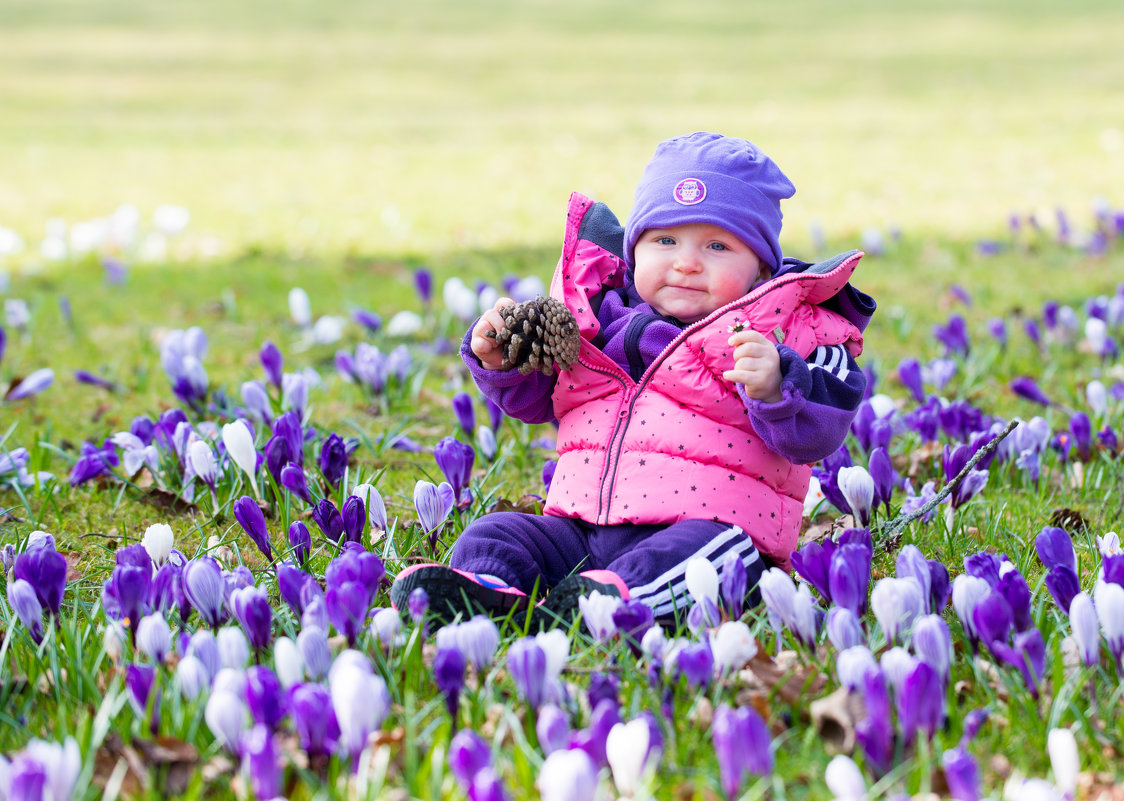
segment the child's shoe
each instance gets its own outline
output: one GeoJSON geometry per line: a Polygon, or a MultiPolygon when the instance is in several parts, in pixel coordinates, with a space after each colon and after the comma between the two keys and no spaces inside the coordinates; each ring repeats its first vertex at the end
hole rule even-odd
{"type": "Polygon", "coordinates": [[[607,570],[590,570],[569,576],[553,587],[545,598],[535,609],[534,625],[543,629],[559,626],[569,627],[580,612],[578,599],[583,596],[588,596],[594,591],[628,600],[630,596],[628,588],[622,579],[614,572],[607,570]]]}
{"type": "Polygon", "coordinates": [[[479,613],[494,617],[505,617],[514,610],[527,609],[530,600],[526,594],[494,577],[457,570],[442,564],[423,564],[410,567],[399,573],[390,590],[390,597],[393,608],[400,610],[407,608],[409,595],[419,587],[425,590],[429,600],[429,610],[435,619],[443,623],[451,622],[459,615],[466,620],[479,613]]]}

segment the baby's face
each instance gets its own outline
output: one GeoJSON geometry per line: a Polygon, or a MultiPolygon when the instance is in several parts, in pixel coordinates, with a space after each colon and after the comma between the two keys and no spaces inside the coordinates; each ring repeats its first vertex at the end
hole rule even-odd
{"type": "Polygon", "coordinates": [[[668,228],[645,230],[638,239],[634,251],[636,288],[641,298],[662,314],[672,316],[685,323],[691,323],[701,319],[713,311],[741,297],[763,276],[762,265],[756,254],[736,236],[725,229],[709,223],[692,223],[668,228]]]}

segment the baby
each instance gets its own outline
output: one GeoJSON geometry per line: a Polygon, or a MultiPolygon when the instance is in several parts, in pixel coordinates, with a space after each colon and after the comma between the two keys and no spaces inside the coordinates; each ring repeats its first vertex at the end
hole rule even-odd
{"type": "Polygon", "coordinates": [[[567,303],[583,336],[578,361],[555,376],[506,370],[493,333],[505,326],[499,310],[513,302],[503,297],[473,325],[462,344],[462,357],[481,391],[511,416],[529,423],[557,421],[559,459],[542,515],[503,512],[486,515],[469,525],[454,545],[449,565],[419,565],[401,572],[391,591],[398,609],[417,586],[426,589],[435,612],[505,614],[547,593],[540,610],[562,617],[572,614],[578,597],[595,590],[643,601],[663,621],[672,620],[686,592],[685,567],[694,557],[709,559],[720,573],[739,560],[747,571],[747,602],[758,602],[757,579],[771,565],[785,566],[797,540],[811,465],[841,446],[867,386],[855,359],[875,303],[847,282],[863,254],[853,251],[816,264],[781,257],[781,200],[793,196],[794,186],[771,159],[745,140],[701,131],[662,142],[644,171],[624,230],[608,207],[576,194],[570,200],[562,255],[552,280],[551,295],[567,303]]]}

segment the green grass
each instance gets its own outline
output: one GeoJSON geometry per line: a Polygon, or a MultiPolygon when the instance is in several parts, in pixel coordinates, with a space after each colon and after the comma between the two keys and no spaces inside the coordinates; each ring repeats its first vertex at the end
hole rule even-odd
{"type": "MultiPolygon", "coordinates": [[[[582,190],[627,213],[635,181],[658,139],[703,127],[752,137],[784,167],[800,190],[786,207],[785,252],[811,257],[858,246],[867,226],[902,229],[883,257],[865,259],[855,283],[880,301],[862,361],[876,370],[879,390],[905,398],[893,372],[901,358],[939,355],[929,329],[957,312],[967,318],[974,348],[943,393],[1004,417],[1042,414],[1061,432],[1091,379],[1122,380],[1119,362],[1105,365],[1073,344],[1033,349],[1019,327],[1052,299],[1081,311],[1086,298],[1115,293],[1124,265],[1119,240],[1103,259],[1055,245],[1051,232],[991,259],[976,254],[975,238],[1006,238],[1006,215],[1067,208],[1078,230],[1088,230],[1094,196],[1120,204],[1124,145],[1117,111],[1124,21],[1113,3],[833,3],[619,2],[221,3],[9,2],[0,7],[0,225],[20,232],[30,250],[0,266],[12,274],[6,297],[27,299],[33,316],[26,335],[9,330],[0,386],[43,365],[56,369],[56,385],[32,401],[0,405],[0,442],[32,451],[32,468],[54,471],[60,481],[41,490],[0,490],[0,545],[21,541],[36,527],[54,532],[76,563],[59,625],[37,649],[0,597],[0,750],[11,755],[32,736],[78,739],[84,758],[81,798],[104,797],[99,781],[124,781],[124,794],[156,798],[169,769],[149,764],[153,784],[143,790],[113,771],[112,736],[140,747],[151,738],[147,717],[130,708],[119,671],[104,650],[100,593],[117,547],[136,542],[149,524],[168,521],[188,556],[215,534],[258,572],[267,567],[234,522],[229,503],[247,489],[237,479],[220,487],[220,508],[180,514],[150,503],[142,489],[114,479],[73,488],[65,480],[80,447],[176,405],[159,363],[159,341],[168,330],[197,324],[208,333],[210,388],[237,397],[241,382],[261,375],[256,351],[266,338],[281,346],[288,369],[315,368],[325,380],[310,398],[314,426],[361,439],[348,480],[374,479],[398,524],[380,547],[393,573],[411,558],[433,558],[411,504],[414,480],[440,475],[430,454],[407,455],[378,445],[379,436],[402,432],[429,446],[455,429],[448,398],[467,381],[454,356],[427,354],[433,338],[458,340],[462,329],[436,302],[423,335],[411,340],[417,370],[385,409],[334,375],[334,351],[368,340],[388,349],[398,341],[348,325],[339,344],[305,346],[287,311],[289,288],[307,289],[314,315],[420,310],[410,276],[423,263],[439,276],[498,283],[505,274],[551,275],[568,192],[582,190]],[[165,262],[131,264],[125,284],[109,284],[96,257],[44,267],[34,253],[47,219],[103,217],[127,201],[147,216],[159,202],[182,203],[194,216],[165,262]],[[1011,394],[1008,381],[1034,375],[1059,405],[1045,411],[1011,394]],[[71,376],[81,367],[119,383],[114,394],[78,384],[71,376]],[[1002,351],[983,332],[992,315],[1007,320],[1012,344],[1002,351]],[[817,221],[828,234],[823,253],[814,253],[808,227],[817,221]],[[952,301],[953,283],[972,292],[970,309],[952,301]]],[[[907,753],[872,793],[940,791],[939,752],[956,744],[966,711],[988,705],[994,715],[970,749],[982,760],[986,791],[999,796],[1006,775],[990,758],[1001,753],[1024,775],[1047,776],[1046,736],[1051,727],[1074,727],[1084,768],[1121,777],[1121,685],[1105,650],[1098,668],[1069,674],[1060,652],[1069,627],[1046,590],[1032,540],[1060,508],[1076,510],[1089,525],[1073,532],[1087,589],[1098,564],[1094,537],[1120,525],[1120,460],[1103,453],[1084,466],[1084,482],[1051,454],[1037,486],[1010,465],[995,467],[983,495],[946,520],[908,527],[902,538],[959,572],[963,556],[984,549],[1008,554],[1036,592],[1032,615],[1048,643],[1048,690],[1035,702],[1010,669],[995,678],[970,657],[955,615],[946,614],[958,646],[948,724],[927,752],[907,753]],[[1096,685],[1099,715],[1092,716],[1088,683],[1096,685]]],[[[721,793],[707,725],[711,707],[746,698],[732,680],[698,692],[676,682],[656,688],[620,641],[601,646],[574,631],[570,679],[581,702],[592,671],[614,671],[621,680],[622,717],[659,711],[660,690],[671,689],[673,713],[656,795],[709,800],[721,793]]],[[[429,674],[430,646],[409,626],[407,643],[384,656],[367,636],[361,643],[389,684],[395,705],[386,726],[385,790],[375,775],[369,797],[462,798],[443,759],[452,727],[429,674]]],[[[459,723],[487,734],[513,798],[532,798],[544,755],[501,659],[463,699],[459,723]]],[[[775,729],[777,775],[746,785],[746,798],[822,798],[829,751],[807,719],[810,691],[791,699],[771,691],[758,698],[775,729]]],[[[542,452],[529,443],[549,431],[507,422],[495,466],[476,470],[477,501],[444,530],[436,556],[493,503],[541,491],[542,452]]],[[[229,777],[207,778],[223,757],[203,719],[203,702],[181,698],[164,667],[162,733],[198,748],[185,797],[230,797],[229,777]]],[[[289,767],[290,798],[342,796],[345,767],[289,767]]],[[[797,647],[797,673],[834,674],[834,652],[823,645],[814,653],[797,647]]],[[[300,505],[279,503],[270,522],[276,548],[300,505]]],[[[758,609],[746,618],[768,653],[778,645],[758,609]]],[[[895,462],[904,469],[919,442],[909,434],[894,439],[895,462]]],[[[275,598],[276,634],[294,635],[299,625],[275,598]]],[[[913,485],[939,476],[939,459],[916,464],[913,485]]],[[[876,553],[875,570],[893,573],[893,548],[876,553]]],[[[318,542],[313,565],[321,573],[334,549],[318,542]]],[[[1120,403],[1101,421],[1121,433],[1120,403]]],[[[577,703],[571,725],[587,726],[590,712],[577,703]]]]}
{"type": "Polygon", "coordinates": [[[657,141],[688,130],[709,129],[750,137],[778,160],[799,189],[786,208],[788,250],[803,250],[812,220],[854,245],[860,230],[871,225],[968,237],[1002,230],[1008,212],[1065,206],[1078,216],[1098,194],[1113,198],[1124,177],[1120,124],[1114,112],[1124,67],[1115,55],[1124,27],[1113,3],[919,3],[897,8],[873,2],[843,4],[808,0],[784,4],[592,2],[381,3],[204,3],[7,3],[0,16],[0,224],[18,230],[34,246],[51,215],[73,220],[106,215],[123,202],[134,202],[146,216],[160,202],[182,203],[195,215],[183,252],[236,254],[249,245],[295,253],[434,253],[554,242],[567,195],[575,189],[603,198],[623,215],[631,204],[633,186],[657,141]]]}

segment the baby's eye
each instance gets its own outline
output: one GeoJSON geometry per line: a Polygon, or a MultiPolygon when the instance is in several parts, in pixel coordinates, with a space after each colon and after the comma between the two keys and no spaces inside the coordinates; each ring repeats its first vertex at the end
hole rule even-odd
{"type": "Polygon", "coordinates": [[[726,245],[720,242],[712,242],[709,247],[716,250],[721,251],[729,250],[726,245]]]}
{"type": "Polygon", "coordinates": [[[655,240],[657,244],[664,245],[671,245],[675,244],[674,238],[670,236],[660,236],[655,240]]]}

